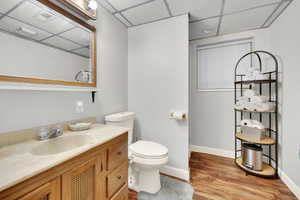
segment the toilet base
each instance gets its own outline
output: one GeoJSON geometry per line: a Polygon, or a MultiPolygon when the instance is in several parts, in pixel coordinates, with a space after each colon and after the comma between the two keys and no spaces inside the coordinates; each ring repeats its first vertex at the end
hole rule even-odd
{"type": "Polygon", "coordinates": [[[128,182],[129,188],[137,192],[139,192],[141,191],[149,193],[154,194],[160,191],[161,187],[160,176],[159,169],[155,168],[156,169],[143,169],[141,170],[135,166],[136,167],[129,167],[129,178],[128,182]]]}

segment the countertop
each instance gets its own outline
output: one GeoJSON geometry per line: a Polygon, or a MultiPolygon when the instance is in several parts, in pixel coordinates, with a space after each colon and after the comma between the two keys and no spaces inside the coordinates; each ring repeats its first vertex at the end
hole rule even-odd
{"type": "Polygon", "coordinates": [[[91,137],[88,143],[83,145],[64,152],[50,155],[37,155],[33,153],[33,149],[37,147],[48,141],[29,140],[25,142],[7,146],[0,148],[0,192],[25,180],[47,170],[72,158],[95,147],[111,140],[123,134],[129,130],[124,127],[119,127],[107,125],[99,124],[94,124],[91,129],[85,131],[73,132],[69,131],[65,131],[63,135],[57,138],[68,137],[72,135],[87,135],[91,137]]]}

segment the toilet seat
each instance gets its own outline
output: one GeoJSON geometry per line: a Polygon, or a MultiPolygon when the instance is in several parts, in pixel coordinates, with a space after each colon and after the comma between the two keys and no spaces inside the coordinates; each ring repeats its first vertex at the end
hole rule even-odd
{"type": "Polygon", "coordinates": [[[146,141],[141,141],[143,140],[139,141],[130,145],[129,148],[129,149],[131,156],[134,156],[139,158],[148,159],[162,159],[168,157],[168,149],[164,146],[160,144],[154,142],[146,141]]]}

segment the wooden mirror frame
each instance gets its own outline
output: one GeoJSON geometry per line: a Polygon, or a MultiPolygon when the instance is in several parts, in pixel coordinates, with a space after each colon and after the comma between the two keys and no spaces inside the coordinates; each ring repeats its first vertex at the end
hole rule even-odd
{"type": "Polygon", "coordinates": [[[96,29],[95,27],[88,24],[79,18],[71,14],[62,8],[48,0],[35,0],[43,4],[57,12],[88,29],[92,32],[91,35],[91,57],[92,63],[91,61],[92,69],[92,83],[86,83],[58,80],[54,80],[35,78],[22,77],[14,76],[0,75],[0,82],[16,82],[21,83],[42,84],[59,85],[68,86],[89,87],[96,87],[97,85],[97,73],[96,40],[96,29]]]}

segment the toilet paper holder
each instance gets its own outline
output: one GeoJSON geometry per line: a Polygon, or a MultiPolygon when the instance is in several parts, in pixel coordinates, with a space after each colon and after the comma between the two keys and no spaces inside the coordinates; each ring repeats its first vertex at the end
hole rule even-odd
{"type": "Polygon", "coordinates": [[[170,112],[169,115],[170,120],[171,119],[182,120],[186,120],[187,118],[187,114],[185,112],[173,111],[175,112],[170,112]]]}

